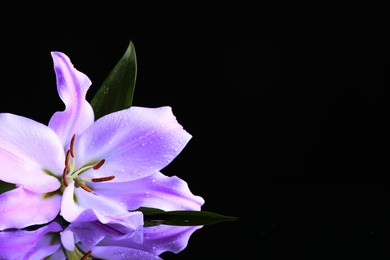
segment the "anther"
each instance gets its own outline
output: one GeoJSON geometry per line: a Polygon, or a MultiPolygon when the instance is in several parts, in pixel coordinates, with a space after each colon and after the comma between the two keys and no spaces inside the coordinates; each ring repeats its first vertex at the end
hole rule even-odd
{"type": "Polygon", "coordinates": [[[68,165],[66,164],[64,169],[63,176],[63,182],[65,187],[69,186],[68,185],[67,182],[66,178],[67,180],[68,165]]]}
{"type": "Polygon", "coordinates": [[[69,169],[69,164],[70,154],[70,150],[69,150],[66,152],[65,165],[63,173],[63,182],[65,187],[67,187],[68,186],[66,178],[67,178],[67,174],[69,169]]]}
{"type": "Polygon", "coordinates": [[[115,176],[108,176],[106,177],[96,178],[92,178],[91,181],[94,182],[102,182],[109,181],[115,178],[115,176]]]}
{"type": "Polygon", "coordinates": [[[92,189],[85,185],[81,185],[80,187],[86,191],[89,192],[93,191],[92,190],[92,189]]]}
{"type": "Polygon", "coordinates": [[[106,159],[104,159],[100,161],[95,165],[93,167],[94,170],[97,170],[104,164],[105,160],[106,159]]]}
{"type": "Polygon", "coordinates": [[[89,251],[79,260],[85,260],[90,256],[93,254],[91,253],[93,252],[89,251]]]}
{"type": "Polygon", "coordinates": [[[70,149],[70,154],[72,157],[73,159],[74,157],[74,144],[76,135],[74,134],[71,140],[70,149]]]}
{"type": "Polygon", "coordinates": [[[65,166],[68,167],[69,167],[69,163],[70,155],[71,154],[70,150],[67,150],[66,155],[65,162],[65,166]]]}

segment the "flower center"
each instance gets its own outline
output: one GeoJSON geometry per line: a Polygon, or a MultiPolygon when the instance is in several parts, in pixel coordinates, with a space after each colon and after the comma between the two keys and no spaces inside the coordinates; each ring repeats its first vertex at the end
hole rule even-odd
{"type": "Polygon", "coordinates": [[[72,180],[75,182],[75,187],[79,188],[80,187],[89,192],[92,192],[91,188],[86,185],[86,181],[99,182],[109,181],[115,178],[115,176],[110,176],[98,178],[80,178],[79,175],[86,171],[90,169],[97,170],[105,163],[105,159],[101,160],[96,163],[86,165],[76,170],[75,169],[75,165],[76,159],[74,150],[74,146],[76,135],[73,135],[72,140],[71,138],[70,148],[67,150],[65,160],[65,165],[63,173],[63,184],[66,188],[72,180]]]}

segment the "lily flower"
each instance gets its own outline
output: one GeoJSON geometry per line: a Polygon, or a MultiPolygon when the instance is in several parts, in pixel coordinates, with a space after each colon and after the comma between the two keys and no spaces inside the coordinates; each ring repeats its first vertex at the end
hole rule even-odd
{"type": "Polygon", "coordinates": [[[161,172],[184,148],[192,137],[178,122],[169,106],[150,108],[133,106],[104,116],[95,121],[93,109],[86,99],[86,94],[91,84],[90,78],[75,68],[68,57],[62,52],[52,52],[58,94],[65,105],[65,110],[54,113],[47,125],[25,117],[8,113],[0,113],[0,180],[15,184],[15,188],[0,195],[0,230],[12,228],[23,228],[33,225],[48,223],[60,213],[66,221],[71,222],[75,220],[88,222],[95,221],[121,228],[124,233],[135,230],[143,221],[141,212],[135,210],[140,207],[152,207],[164,210],[200,210],[204,202],[203,198],[192,193],[185,181],[175,176],[167,176],[161,172]]]}
{"type": "Polygon", "coordinates": [[[184,250],[187,246],[191,235],[203,226],[178,226],[162,225],[150,227],[139,226],[135,231],[125,234],[108,226],[96,221],[90,222],[73,222],[63,229],[58,222],[53,221],[35,230],[12,230],[0,231],[0,259],[71,259],[91,259],[95,258],[102,259],[135,259],[133,260],[162,259],[160,255],[168,252],[176,254],[184,250]]]}

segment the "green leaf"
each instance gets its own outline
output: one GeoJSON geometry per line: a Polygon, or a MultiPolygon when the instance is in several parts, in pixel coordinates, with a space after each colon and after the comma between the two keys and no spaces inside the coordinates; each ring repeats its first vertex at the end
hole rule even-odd
{"type": "Polygon", "coordinates": [[[6,182],[0,181],[0,194],[10,190],[15,189],[16,185],[15,187],[15,184],[8,183],[6,182]]]}
{"type": "Polygon", "coordinates": [[[122,57],[109,74],[91,101],[91,105],[93,108],[95,115],[95,120],[107,114],[128,108],[132,105],[134,91],[135,87],[137,71],[137,63],[134,45],[131,40],[127,49],[122,57]]]}
{"type": "Polygon", "coordinates": [[[144,215],[144,226],[154,226],[162,224],[166,225],[185,226],[209,225],[223,222],[236,220],[239,218],[228,216],[206,211],[188,211],[184,210],[172,211],[164,211],[159,209],[142,207],[137,210],[142,211],[144,215]]]}

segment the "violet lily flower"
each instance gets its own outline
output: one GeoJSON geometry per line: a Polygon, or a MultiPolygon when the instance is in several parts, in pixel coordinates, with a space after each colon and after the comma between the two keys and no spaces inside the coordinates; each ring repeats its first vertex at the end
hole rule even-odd
{"type": "Polygon", "coordinates": [[[86,94],[91,84],[90,79],[84,74],[75,69],[69,58],[62,52],[52,52],[58,93],[65,105],[65,111],[55,112],[47,126],[28,118],[8,113],[0,113],[0,180],[10,183],[16,184],[16,188],[0,195],[0,230],[11,228],[22,228],[32,225],[48,223],[60,213],[66,221],[98,221],[104,224],[113,225],[124,233],[134,230],[143,223],[142,213],[134,210],[142,206],[158,208],[164,210],[200,210],[204,202],[203,198],[192,193],[185,181],[175,176],[169,177],[160,172],[185,148],[191,136],[177,121],[170,107],[147,108],[134,106],[102,117],[95,121],[92,107],[86,100],[86,94]]]}
{"type": "Polygon", "coordinates": [[[163,259],[159,256],[166,252],[171,252],[176,254],[184,250],[188,244],[191,235],[203,226],[174,226],[162,225],[151,227],[146,227],[140,226],[133,232],[125,234],[111,227],[96,221],[83,223],[75,221],[63,230],[61,226],[56,222],[52,222],[36,230],[14,230],[0,231],[0,259],[77,259],[89,259],[93,258],[106,259],[132,259],[136,260],[157,259],[163,259]]]}

